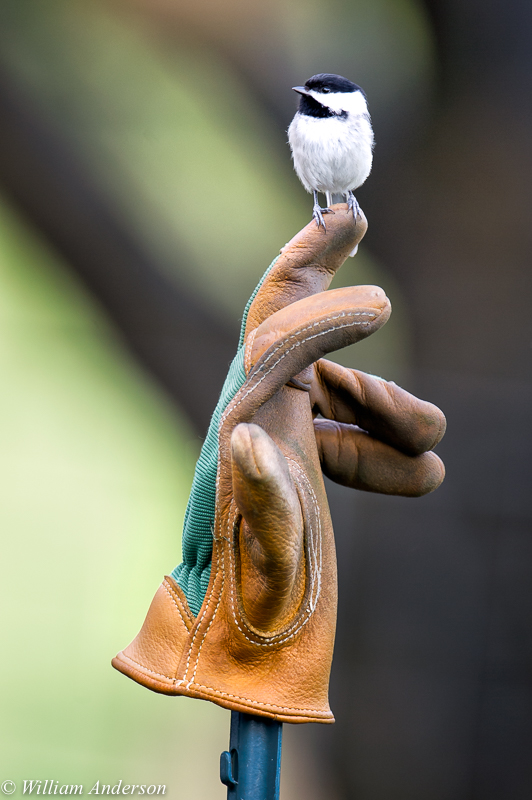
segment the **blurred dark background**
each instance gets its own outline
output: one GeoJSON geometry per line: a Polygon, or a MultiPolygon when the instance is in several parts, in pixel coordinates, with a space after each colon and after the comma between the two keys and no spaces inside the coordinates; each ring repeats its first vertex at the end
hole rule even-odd
{"type": "Polygon", "coordinates": [[[359,253],[342,269],[342,283],[379,282],[391,297],[395,312],[383,333],[339,356],[343,362],[393,379],[446,411],[449,430],[438,451],[448,467],[445,483],[433,496],[417,500],[358,495],[328,484],[339,553],[340,609],[330,697],[336,726],[285,726],[284,796],[360,800],[528,800],[532,795],[532,498],[529,457],[532,428],[532,226],[529,219],[532,202],[532,7],[527,0],[349,0],[248,3],[238,0],[102,0],[88,4],[75,0],[3,0],[0,9],[0,308],[2,529],[5,533],[3,636],[7,654],[1,697],[4,779],[166,781],[170,798],[225,796],[217,777],[217,753],[226,746],[228,714],[207,704],[157,697],[113,674],[107,660],[135,634],[161,576],[179,561],[180,528],[194,462],[236,343],[240,316],[255,283],[281,246],[310,218],[310,204],[291,169],[285,132],[297,103],[290,87],[321,71],[339,72],[361,84],[368,94],[377,140],[374,173],[357,195],[371,225],[359,253]]]}

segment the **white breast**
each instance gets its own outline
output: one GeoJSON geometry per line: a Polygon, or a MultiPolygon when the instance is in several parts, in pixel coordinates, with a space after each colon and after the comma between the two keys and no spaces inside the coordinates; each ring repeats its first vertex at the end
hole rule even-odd
{"type": "Polygon", "coordinates": [[[359,187],[367,178],[370,173],[372,164],[373,132],[368,114],[349,114],[346,120],[339,117],[318,118],[303,115],[297,112],[288,130],[288,134],[295,170],[305,189],[310,193],[315,189],[324,193],[344,194],[359,187]]]}

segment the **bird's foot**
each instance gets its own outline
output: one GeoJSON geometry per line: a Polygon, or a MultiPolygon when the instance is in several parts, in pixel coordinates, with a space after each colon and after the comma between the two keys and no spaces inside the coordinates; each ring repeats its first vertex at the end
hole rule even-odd
{"type": "Polygon", "coordinates": [[[318,227],[323,226],[325,232],[326,228],[325,222],[323,218],[323,214],[330,213],[335,213],[329,208],[321,208],[319,204],[318,197],[318,193],[315,189],[313,192],[314,201],[313,212],[313,219],[315,220],[318,227]]]}
{"type": "Polygon", "coordinates": [[[315,221],[318,228],[323,224],[323,230],[327,232],[327,227],[323,218],[323,214],[334,214],[333,208],[322,208],[318,205],[312,209],[312,216],[315,221]]]}
{"type": "Polygon", "coordinates": [[[347,198],[348,212],[352,211],[355,222],[356,223],[357,218],[362,216],[360,207],[357,200],[352,191],[348,191],[347,198]]]}
{"type": "Polygon", "coordinates": [[[313,218],[319,228],[321,224],[326,232],[326,227],[325,222],[322,215],[329,213],[334,213],[333,209],[326,208],[322,208],[317,204],[313,206],[313,218]]]}

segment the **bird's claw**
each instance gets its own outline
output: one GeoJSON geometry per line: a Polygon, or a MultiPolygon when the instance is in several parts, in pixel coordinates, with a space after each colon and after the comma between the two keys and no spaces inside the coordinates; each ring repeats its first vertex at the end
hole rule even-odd
{"type": "Polygon", "coordinates": [[[334,213],[333,209],[325,208],[321,208],[318,203],[313,206],[313,218],[316,222],[318,229],[321,224],[326,232],[326,227],[325,222],[323,218],[323,214],[334,213]]]}
{"type": "Polygon", "coordinates": [[[357,217],[362,217],[361,210],[357,200],[352,191],[350,191],[347,196],[348,213],[351,210],[356,224],[357,217]]]}

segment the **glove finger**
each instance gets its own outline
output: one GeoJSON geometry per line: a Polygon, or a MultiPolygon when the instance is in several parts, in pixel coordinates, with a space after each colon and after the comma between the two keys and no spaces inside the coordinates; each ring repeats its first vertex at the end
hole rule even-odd
{"type": "Polygon", "coordinates": [[[356,221],[344,203],[332,207],[334,213],[327,215],[326,232],[313,221],[298,233],[281,251],[279,258],[264,280],[248,312],[245,335],[246,336],[273,313],[305,297],[323,291],[328,288],[336,272],[363,237],[368,226],[365,217],[358,217],[356,221]]]}
{"type": "MultiPolygon", "coordinates": [[[[246,345],[245,362],[248,389],[238,399],[239,421],[245,421],[282,386],[308,366],[327,353],[344,347],[366,337],[385,324],[392,310],[382,289],[372,286],[357,286],[323,292],[301,300],[277,312],[262,323],[251,336],[246,345]]],[[[233,402],[224,414],[229,415],[237,408],[233,402]]]]}
{"type": "Polygon", "coordinates": [[[245,521],[240,536],[241,586],[244,609],[252,625],[261,630],[269,630],[282,624],[293,608],[298,606],[304,589],[304,576],[302,572],[303,524],[300,502],[284,456],[268,434],[259,425],[240,423],[233,431],[231,441],[233,487],[235,502],[245,521]]]}
{"type": "Polygon", "coordinates": [[[445,434],[446,420],[441,410],[431,403],[420,400],[395,384],[356,370],[348,369],[322,358],[316,365],[316,380],[312,383],[311,398],[312,405],[326,418],[359,426],[376,438],[407,454],[417,455],[435,447],[445,434]]]}
{"type": "Polygon", "coordinates": [[[379,440],[373,438],[365,432],[353,426],[326,420],[315,420],[314,424],[318,448],[324,474],[337,483],[354,488],[379,493],[412,497],[417,497],[431,492],[439,486],[444,479],[445,471],[443,463],[435,453],[428,452],[417,455],[408,455],[379,440]]]}

